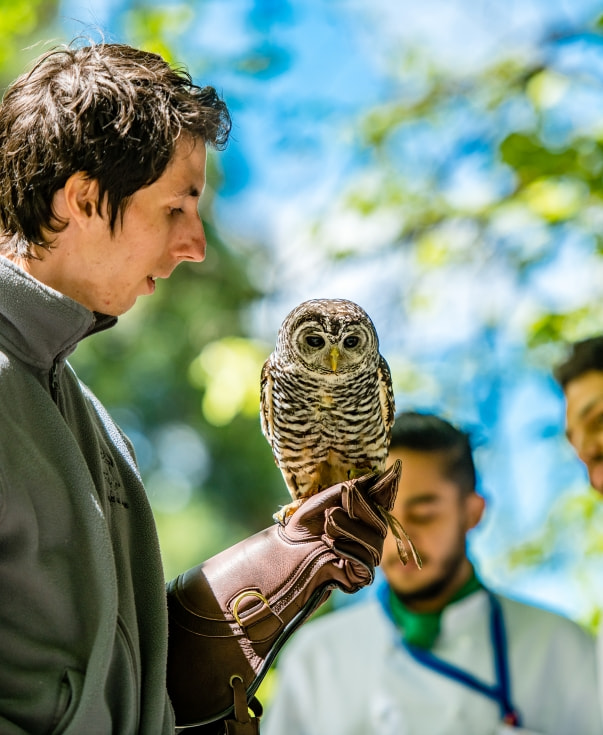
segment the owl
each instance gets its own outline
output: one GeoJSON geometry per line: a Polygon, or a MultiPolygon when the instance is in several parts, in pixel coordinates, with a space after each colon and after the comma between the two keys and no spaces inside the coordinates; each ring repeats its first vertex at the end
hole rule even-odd
{"type": "MultiPolygon", "coordinates": [[[[373,472],[382,473],[385,469],[395,408],[389,365],[380,354],[377,332],[367,313],[355,303],[341,299],[316,299],[304,302],[290,312],[280,327],[275,349],[264,365],[261,378],[261,426],[292,498],[299,501],[337,483],[373,472]]],[[[284,508],[284,514],[291,513],[300,502],[295,502],[284,508]]]]}

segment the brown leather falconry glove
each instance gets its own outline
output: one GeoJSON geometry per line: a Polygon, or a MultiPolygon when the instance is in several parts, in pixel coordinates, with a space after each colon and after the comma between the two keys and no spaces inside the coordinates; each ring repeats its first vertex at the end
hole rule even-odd
{"type": "Polygon", "coordinates": [[[237,544],[174,579],[168,586],[170,629],[168,665],[168,688],[179,727],[216,722],[228,717],[234,710],[233,690],[239,689],[239,701],[244,687],[247,702],[251,699],[272,662],[286,640],[337,587],[347,592],[354,592],[373,581],[375,567],[380,562],[387,525],[382,509],[390,511],[395,500],[401,468],[398,461],[382,475],[369,475],[333,486],[307,499],[288,519],[285,525],[274,525],[237,544]]]}

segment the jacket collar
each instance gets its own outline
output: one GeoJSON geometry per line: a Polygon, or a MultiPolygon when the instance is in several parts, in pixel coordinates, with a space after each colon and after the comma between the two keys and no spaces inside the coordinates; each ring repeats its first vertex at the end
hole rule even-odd
{"type": "Polygon", "coordinates": [[[74,300],[40,282],[5,257],[0,256],[0,346],[34,367],[49,370],[57,359],[64,359],[74,351],[79,341],[90,334],[109,328],[117,322],[117,318],[90,311],[74,300]]]}

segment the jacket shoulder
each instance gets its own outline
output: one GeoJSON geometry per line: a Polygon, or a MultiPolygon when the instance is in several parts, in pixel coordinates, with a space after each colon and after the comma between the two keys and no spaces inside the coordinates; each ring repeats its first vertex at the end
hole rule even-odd
{"type": "Polygon", "coordinates": [[[511,630],[518,629],[523,631],[526,636],[537,634],[541,636],[549,636],[562,635],[567,640],[573,640],[581,644],[594,645],[594,637],[583,627],[568,617],[560,613],[535,604],[529,603],[497,594],[496,598],[500,601],[505,618],[511,630]]]}
{"type": "Polygon", "coordinates": [[[310,651],[327,650],[334,656],[339,648],[349,649],[350,640],[354,640],[354,647],[357,652],[366,646],[374,648],[377,641],[388,634],[389,624],[376,600],[369,598],[319,616],[305,623],[292,637],[285,647],[283,657],[291,656],[295,657],[303,653],[307,656],[310,651]]]}

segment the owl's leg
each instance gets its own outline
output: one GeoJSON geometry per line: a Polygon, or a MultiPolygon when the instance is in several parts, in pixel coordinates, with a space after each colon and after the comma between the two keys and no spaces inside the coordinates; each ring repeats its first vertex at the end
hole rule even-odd
{"type": "Polygon", "coordinates": [[[367,467],[357,467],[349,469],[347,473],[347,479],[350,480],[357,479],[371,473],[380,472],[379,468],[375,467],[365,466],[367,467]]]}
{"type": "Polygon", "coordinates": [[[287,519],[300,507],[303,502],[305,498],[300,498],[281,507],[278,511],[273,514],[273,519],[282,525],[285,525],[287,519]]]}

